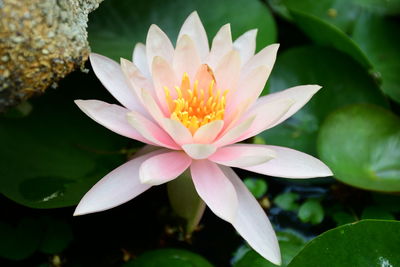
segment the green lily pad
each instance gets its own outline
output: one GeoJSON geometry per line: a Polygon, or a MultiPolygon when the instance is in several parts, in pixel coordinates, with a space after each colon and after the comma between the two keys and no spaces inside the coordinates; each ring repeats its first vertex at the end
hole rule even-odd
{"type": "Polygon", "coordinates": [[[129,0],[108,0],[101,4],[99,8],[90,14],[88,26],[88,34],[91,47],[93,51],[107,56],[119,61],[120,57],[130,59],[135,43],[140,42],[145,42],[147,31],[151,24],[155,24],[165,31],[172,41],[175,42],[182,24],[188,15],[196,9],[206,29],[209,38],[213,37],[221,26],[227,23],[231,23],[232,33],[234,39],[246,31],[258,27],[258,31],[257,45],[259,49],[276,40],[276,28],[274,20],[267,7],[259,1],[253,0],[223,0],[219,1],[205,0],[200,0],[190,1],[180,0],[172,2],[159,0],[142,0],[133,2],[129,0]],[[244,6],[247,12],[242,12],[244,6]]]}
{"type": "Polygon", "coordinates": [[[375,82],[368,73],[358,63],[348,56],[342,53],[332,49],[314,46],[308,46],[290,49],[279,55],[270,79],[270,92],[277,92],[287,88],[303,84],[318,84],[324,87],[311,99],[312,100],[293,116],[281,124],[260,134],[267,144],[271,144],[289,147],[311,154],[316,154],[316,138],[321,123],[329,113],[338,108],[347,105],[355,103],[371,103],[384,106],[387,106],[386,101],[375,82]]]}
{"type": "MultiPolygon", "coordinates": [[[[277,236],[282,256],[282,267],[287,266],[292,259],[305,245],[306,241],[303,237],[298,234],[294,232],[288,231],[283,232],[277,232],[277,236]]],[[[265,259],[252,249],[248,248],[247,252],[238,259],[233,265],[233,267],[275,267],[275,265],[265,259]]]]}
{"type": "Polygon", "coordinates": [[[175,266],[184,267],[211,267],[213,266],[205,259],[201,256],[192,252],[184,250],[178,249],[160,249],[146,252],[141,255],[137,258],[123,265],[123,267],[157,267],[161,266],[166,267],[177,267],[175,266]]]}
{"type": "Polygon", "coordinates": [[[55,208],[76,205],[83,195],[90,187],[107,173],[124,161],[124,156],[118,151],[125,146],[129,140],[111,132],[103,127],[95,123],[79,110],[72,101],[77,98],[82,98],[83,94],[81,87],[67,85],[32,102],[33,108],[29,115],[21,118],[0,118],[0,192],[20,204],[35,208],[55,208]]]}
{"type": "Polygon", "coordinates": [[[364,12],[364,13],[360,15],[354,28],[352,36],[354,40],[368,57],[373,66],[372,74],[381,80],[380,86],[382,91],[400,104],[400,52],[399,48],[400,44],[400,23],[392,19],[382,17],[364,12]]]}
{"type": "Polygon", "coordinates": [[[358,222],[342,226],[328,231],[309,242],[304,248],[291,262],[288,266],[293,267],[323,266],[336,267],[350,266],[354,267],[377,266],[400,266],[400,254],[397,252],[400,251],[400,222],[396,221],[364,220],[358,222]]]}
{"type": "Polygon", "coordinates": [[[322,126],[318,139],[318,148],[320,157],[332,170],[336,178],[348,184],[365,189],[381,191],[400,191],[400,118],[385,109],[376,106],[363,104],[359,104],[343,108],[329,116],[322,126]]]}
{"type": "Polygon", "coordinates": [[[318,224],[322,222],[324,218],[324,212],[323,208],[320,203],[320,202],[314,199],[312,199],[305,201],[300,207],[298,212],[298,216],[302,222],[314,224],[318,224]]]}
{"type": "Polygon", "coordinates": [[[285,192],[287,193],[278,194],[273,201],[277,206],[284,210],[289,211],[294,211],[298,209],[299,208],[299,204],[295,202],[299,199],[299,195],[297,193],[291,192],[285,192]]]}

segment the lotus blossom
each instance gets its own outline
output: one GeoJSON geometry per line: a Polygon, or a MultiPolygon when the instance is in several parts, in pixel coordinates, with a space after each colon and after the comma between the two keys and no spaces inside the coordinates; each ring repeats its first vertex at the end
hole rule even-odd
{"type": "Polygon", "coordinates": [[[153,186],[171,181],[188,169],[198,195],[217,216],[230,223],[255,251],[273,263],[280,264],[281,260],[277,239],[266,214],[231,167],[238,168],[270,176],[292,178],[304,178],[332,176],[330,169],[316,158],[292,149],[276,146],[239,143],[283,122],[303,106],[321,87],[316,85],[297,86],[280,92],[260,97],[276,58],[278,44],[269,45],[255,55],[257,30],[250,30],[232,42],[230,24],[222,26],[212,41],[210,49],[206,33],[197,13],[193,12],[186,20],[181,28],[175,48],[164,32],[154,24],[150,26],[145,45],[139,42],[134,49],[132,62],[124,59],[118,64],[109,58],[92,53],[90,59],[94,72],[110,93],[119,101],[122,106],[95,100],[75,100],[80,109],[96,122],[116,133],[152,146],[152,151],[132,159],[103,177],[82,199],[77,207],[74,215],[81,215],[106,210],[127,202],[153,186]]]}

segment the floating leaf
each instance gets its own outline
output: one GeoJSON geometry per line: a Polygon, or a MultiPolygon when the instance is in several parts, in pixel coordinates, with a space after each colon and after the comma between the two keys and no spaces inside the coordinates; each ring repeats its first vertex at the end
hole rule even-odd
{"type": "Polygon", "coordinates": [[[320,202],[314,199],[310,199],[306,201],[300,206],[298,213],[298,216],[302,222],[314,224],[318,224],[322,222],[324,218],[324,212],[323,208],[320,203],[320,202]]]}
{"type": "Polygon", "coordinates": [[[308,243],[304,248],[292,261],[288,266],[293,267],[322,266],[337,267],[350,266],[358,267],[371,266],[400,266],[400,254],[397,252],[400,251],[400,222],[394,221],[365,220],[342,226],[328,231],[317,237],[308,243]]]}
{"type": "Polygon", "coordinates": [[[245,178],[244,181],[244,183],[249,190],[256,198],[260,198],[267,193],[268,185],[267,183],[264,179],[256,178],[245,178]]]}
{"type": "Polygon", "coordinates": [[[318,139],[318,148],[320,157],[332,170],[336,178],[348,184],[365,189],[383,191],[400,191],[400,119],[390,112],[384,109],[373,105],[360,104],[343,108],[334,113],[326,120],[321,129],[318,139]]]}
{"type": "Polygon", "coordinates": [[[295,202],[299,199],[299,195],[297,193],[291,192],[287,192],[285,193],[280,194],[273,200],[276,205],[284,210],[290,211],[294,211],[298,209],[299,207],[298,203],[295,202]]]}

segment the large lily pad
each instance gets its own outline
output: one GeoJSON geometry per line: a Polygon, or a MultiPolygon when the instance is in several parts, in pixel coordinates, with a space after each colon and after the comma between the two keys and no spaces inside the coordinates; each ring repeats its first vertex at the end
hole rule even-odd
{"type": "Polygon", "coordinates": [[[93,51],[118,60],[122,57],[130,59],[135,43],[140,42],[145,42],[148,27],[152,24],[156,24],[164,30],[174,43],[180,28],[186,17],[192,12],[197,10],[205,26],[209,38],[213,37],[221,26],[227,23],[231,23],[233,38],[237,37],[246,31],[255,28],[259,29],[257,43],[259,49],[276,40],[276,28],[274,20],[267,7],[257,0],[223,0],[219,1],[205,0],[199,0],[191,1],[179,0],[174,2],[158,0],[143,0],[133,2],[129,0],[107,0],[96,11],[92,13],[89,19],[89,40],[93,51]],[[242,11],[245,6],[245,12],[242,11]]]}
{"type": "Polygon", "coordinates": [[[400,222],[396,221],[365,220],[354,223],[345,225],[328,231],[309,242],[305,247],[292,261],[288,266],[293,267],[325,266],[334,267],[352,266],[353,267],[378,266],[400,266],[400,232],[400,222]]]}
{"type": "Polygon", "coordinates": [[[386,101],[374,81],[367,72],[358,63],[348,56],[340,52],[327,48],[312,46],[289,49],[280,55],[274,68],[270,81],[270,92],[277,92],[290,87],[303,84],[318,84],[324,87],[312,98],[309,103],[293,116],[282,124],[259,135],[265,139],[267,143],[291,147],[312,154],[316,154],[316,147],[315,142],[318,130],[322,121],[329,113],[338,108],[349,104],[358,103],[373,103],[378,105],[387,106],[386,101]]]}
{"type": "MultiPolygon", "coordinates": [[[[73,102],[75,98],[85,97],[88,92],[82,92],[81,87],[65,85],[67,86],[54,92],[49,93],[33,102],[33,110],[29,115],[22,118],[0,118],[0,192],[9,198],[23,205],[36,208],[54,208],[75,205],[89,188],[104,175],[123,162],[125,157],[118,151],[130,141],[109,131],[91,120],[77,108],[73,102]]],[[[89,75],[83,78],[89,79],[89,75]]]]}
{"type": "Polygon", "coordinates": [[[318,148],[320,157],[332,170],[336,178],[348,184],[365,189],[383,191],[400,191],[400,118],[385,109],[376,106],[362,104],[364,105],[353,105],[339,110],[328,117],[321,129],[318,139],[318,148]]]}

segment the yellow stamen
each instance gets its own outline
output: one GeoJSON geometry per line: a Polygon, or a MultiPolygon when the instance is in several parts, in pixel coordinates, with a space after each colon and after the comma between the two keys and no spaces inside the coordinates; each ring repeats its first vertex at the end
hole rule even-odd
{"type": "Polygon", "coordinates": [[[193,135],[196,132],[198,128],[210,122],[217,120],[222,120],[224,117],[226,102],[226,96],[229,90],[225,90],[221,94],[221,90],[215,88],[215,79],[211,80],[208,88],[199,88],[199,81],[195,80],[191,88],[189,76],[185,72],[182,78],[181,86],[175,86],[176,94],[176,99],[172,99],[170,92],[168,87],[164,87],[166,99],[170,113],[170,118],[179,121],[190,130],[193,135]]]}

